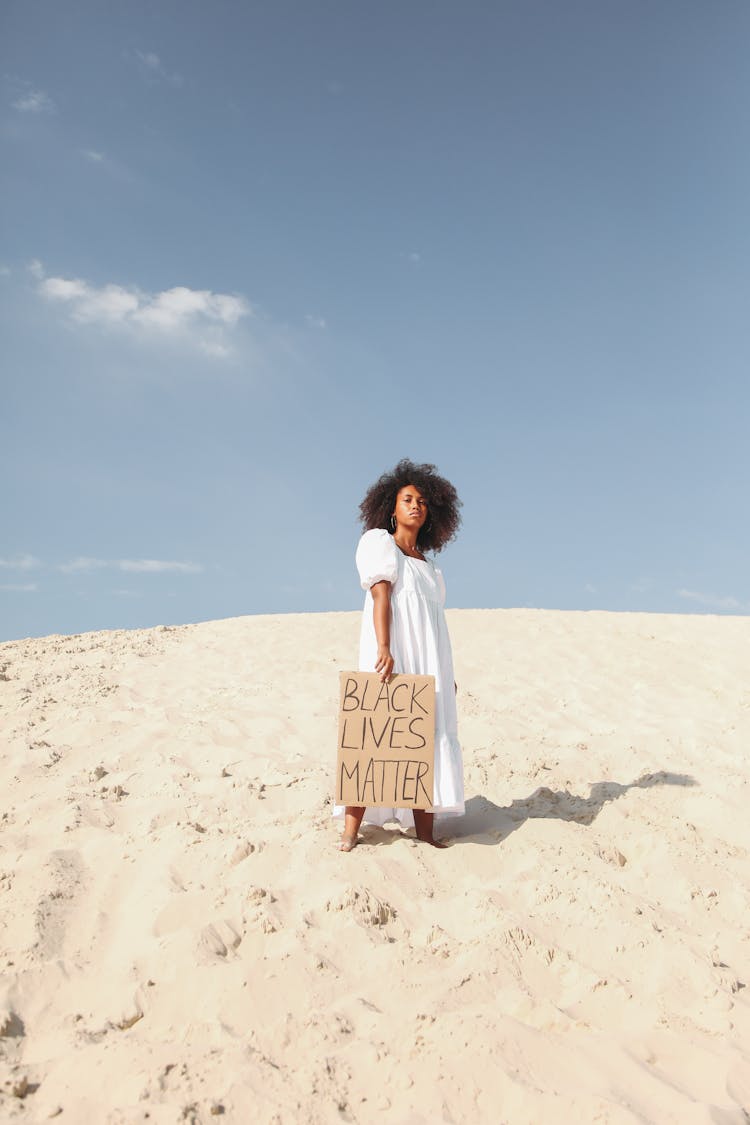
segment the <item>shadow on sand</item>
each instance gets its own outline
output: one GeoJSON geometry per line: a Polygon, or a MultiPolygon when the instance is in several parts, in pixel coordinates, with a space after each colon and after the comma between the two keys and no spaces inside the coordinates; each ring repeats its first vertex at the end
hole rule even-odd
{"type": "Polygon", "coordinates": [[[538,788],[527,798],[514,800],[510,806],[500,807],[484,796],[474,796],[466,802],[465,815],[454,822],[445,821],[436,834],[455,844],[471,843],[486,845],[497,845],[529,819],[537,818],[566,820],[585,825],[592,823],[605,805],[618,799],[634,788],[646,789],[664,785],[691,787],[699,784],[692,776],[664,771],[647,774],[628,784],[613,782],[598,782],[591,785],[588,797],[579,796],[566,791],[553,791],[545,787],[538,788]]]}

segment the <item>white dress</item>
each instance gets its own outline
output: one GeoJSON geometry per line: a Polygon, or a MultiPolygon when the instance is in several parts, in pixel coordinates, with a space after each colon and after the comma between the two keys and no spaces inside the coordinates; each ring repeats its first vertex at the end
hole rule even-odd
{"type": "MultiPolygon", "coordinates": [[[[366,590],[360,640],[359,671],[374,671],[378,648],[374,625],[371,586],[384,579],[391,583],[390,650],[394,659],[394,673],[428,674],[435,676],[436,704],[435,756],[433,806],[436,817],[462,815],[464,810],[463,765],[458,736],[452,652],[444,611],[445,586],[441,571],[431,562],[407,556],[399,549],[390,533],[382,529],[373,529],[363,535],[357,548],[356,561],[362,587],[366,590]]],[[[412,810],[372,807],[365,811],[364,822],[381,825],[395,818],[404,830],[415,825],[412,810]]],[[[333,816],[344,816],[344,806],[334,806],[333,816]]]]}

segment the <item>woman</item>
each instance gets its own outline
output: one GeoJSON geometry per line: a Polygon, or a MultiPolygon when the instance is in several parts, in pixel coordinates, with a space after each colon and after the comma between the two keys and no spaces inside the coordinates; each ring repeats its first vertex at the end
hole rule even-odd
{"type": "MultiPolygon", "coordinates": [[[[384,474],[368,491],[360,507],[360,518],[365,529],[355,556],[362,586],[367,591],[361,629],[359,670],[376,671],[385,682],[394,673],[430,674],[435,677],[436,728],[433,808],[438,814],[454,816],[464,812],[462,755],[457,735],[455,688],[451,647],[444,614],[445,588],[441,572],[423,553],[428,550],[438,552],[455,537],[460,521],[460,501],[452,484],[437,474],[434,465],[401,460],[392,472],[384,474]]],[[[415,810],[334,806],[334,816],[346,816],[339,848],[347,852],[356,847],[361,820],[380,825],[396,818],[403,829],[415,826],[418,839],[437,847],[445,847],[433,837],[433,812],[415,810]]]]}

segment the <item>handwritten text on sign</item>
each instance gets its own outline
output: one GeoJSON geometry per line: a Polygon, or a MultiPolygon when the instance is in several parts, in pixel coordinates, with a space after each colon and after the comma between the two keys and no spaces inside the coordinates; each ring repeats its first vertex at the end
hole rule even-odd
{"type": "Polygon", "coordinates": [[[432,808],[433,794],[435,710],[435,689],[433,676],[400,674],[393,676],[389,683],[383,683],[377,673],[341,672],[340,677],[340,696],[336,785],[336,803],[344,805],[426,809],[432,808]]]}

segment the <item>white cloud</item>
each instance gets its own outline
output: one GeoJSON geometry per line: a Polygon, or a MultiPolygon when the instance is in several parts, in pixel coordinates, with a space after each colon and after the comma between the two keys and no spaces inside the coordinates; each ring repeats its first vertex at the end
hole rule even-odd
{"type": "Polygon", "coordinates": [[[38,588],[36,583],[28,583],[26,584],[0,584],[0,590],[10,592],[35,592],[38,588]]]}
{"type": "Polygon", "coordinates": [[[171,561],[148,559],[130,559],[108,560],[84,556],[80,556],[58,567],[63,573],[72,573],[91,572],[98,569],[109,568],[126,572],[145,573],[200,573],[204,570],[201,565],[190,562],[171,561]]]}
{"type": "Polygon", "coordinates": [[[29,88],[26,93],[19,96],[12,104],[13,108],[21,112],[38,113],[50,113],[55,112],[56,107],[53,101],[44,91],[34,88],[29,88]]]}
{"type": "Polygon", "coordinates": [[[142,52],[136,49],[135,54],[136,56],[145,68],[154,72],[158,72],[162,69],[160,60],[157,54],[150,52],[142,52]]]}
{"type": "Polygon", "coordinates": [[[134,63],[138,68],[145,79],[150,82],[162,82],[176,86],[181,86],[183,82],[182,76],[175,72],[168,71],[157,52],[136,49],[131,52],[126,50],[123,55],[126,60],[134,63]]]}
{"type": "Polygon", "coordinates": [[[44,279],[40,286],[40,292],[49,297],[64,300],[72,300],[85,297],[88,292],[88,288],[82,281],[57,278],[44,279]]]}
{"type": "Polygon", "coordinates": [[[208,339],[200,340],[200,348],[209,356],[220,358],[225,358],[231,354],[231,349],[225,345],[217,341],[213,341],[208,339]]]}
{"type": "Polygon", "coordinates": [[[131,313],[137,311],[139,304],[139,296],[117,285],[109,284],[97,289],[78,279],[48,278],[40,282],[39,290],[44,296],[53,300],[71,302],[71,316],[79,322],[109,322],[122,321],[131,313]]]}
{"type": "Polygon", "coordinates": [[[166,561],[145,559],[143,560],[120,560],[116,565],[123,571],[146,573],[162,573],[166,572],[177,573],[199,573],[203,570],[202,566],[189,562],[166,561]]]}
{"type": "Polygon", "coordinates": [[[7,277],[11,276],[11,269],[7,266],[3,264],[0,264],[0,277],[7,277]]]}
{"type": "Polygon", "coordinates": [[[416,265],[421,262],[421,254],[415,251],[413,251],[408,253],[407,257],[410,263],[416,265]]]}
{"type": "Polygon", "coordinates": [[[727,610],[750,608],[748,605],[744,605],[736,598],[732,596],[721,596],[711,593],[705,593],[682,588],[677,591],[677,596],[686,600],[689,600],[713,609],[729,609],[727,610]]]}
{"type": "Polygon", "coordinates": [[[108,566],[107,560],[80,556],[63,565],[58,568],[65,573],[69,573],[88,572],[108,566]]]}
{"type": "Polygon", "coordinates": [[[308,314],[305,317],[305,321],[308,326],[321,329],[325,329],[327,327],[327,323],[325,319],[321,317],[308,314]]]}
{"type": "Polygon", "coordinates": [[[185,336],[188,341],[196,343],[210,356],[224,357],[231,353],[223,337],[223,331],[234,327],[240,319],[253,313],[250,305],[243,297],[180,286],[155,293],[111,283],[98,287],[81,279],[45,276],[42,264],[36,260],[29,264],[29,270],[38,281],[38,293],[49,301],[63,303],[68,307],[71,319],[79,323],[108,326],[123,325],[141,333],[149,331],[174,337],[185,336]],[[207,337],[200,334],[206,330],[210,333],[207,337]]]}
{"type": "Polygon", "coordinates": [[[134,312],[133,320],[162,329],[172,330],[194,317],[201,316],[230,325],[249,312],[249,308],[242,298],[214,293],[206,290],[194,290],[180,286],[156,294],[143,300],[134,312]]]}
{"type": "Polygon", "coordinates": [[[0,568],[24,570],[32,569],[37,567],[41,564],[37,558],[29,554],[23,554],[12,559],[4,558],[0,558],[0,568]]]}
{"type": "Polygon", "coordinates": [[[77,153],[83,161],[92,168],[98,169],[98,174],[105,173],[121,183],[126,184],[134,184],[143,183],[142,179],[123,163],[101,150],[93,148],[80,148],[77,153]]]}

